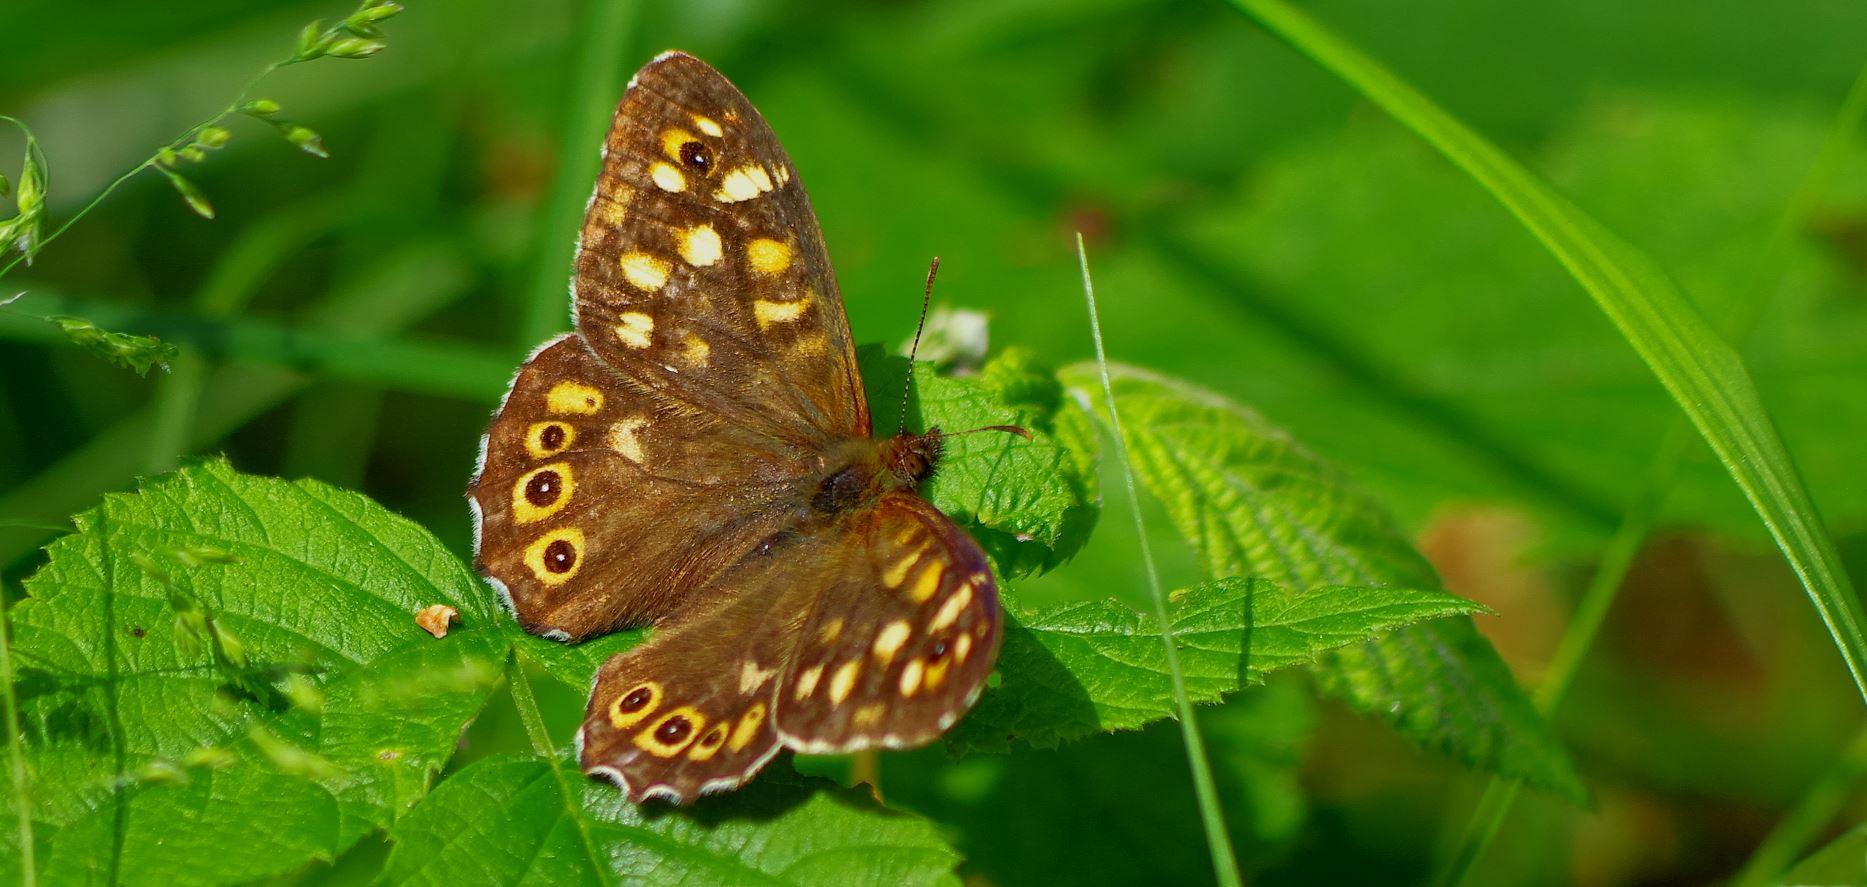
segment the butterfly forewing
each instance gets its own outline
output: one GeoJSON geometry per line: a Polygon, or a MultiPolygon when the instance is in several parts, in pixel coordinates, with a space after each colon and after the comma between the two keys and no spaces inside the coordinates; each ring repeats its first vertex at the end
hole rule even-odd
{"type": "Polygon", "coordinates": [[[578,639],[624,626],[646,624],[694,603],[712,588],[714,575],[726,567],[712,552],[745,550],[779,528],[788,492],[806,466],[802,454],[705,413],[672,407],[649,389],[607,368],[576,336],[565,336],[540,349],[522,368],[487,434],[483,464],[471,494],[479,519],[476,565],[508,598],[522,624],[531,631],[578,639]]]}
{"type": "Polygon", "coordinates": [[[732,84],[706,64],[683,54],[668,54],[639,71],[618,109],[605,146],[603,167],[581,236],[574,289],[579,328],[598,354],[618,370],[656,385],[665,396],[786,434],[868,434],[868,416],[842,304],[816,219],[795,169],[764,119],[732,84]]]}

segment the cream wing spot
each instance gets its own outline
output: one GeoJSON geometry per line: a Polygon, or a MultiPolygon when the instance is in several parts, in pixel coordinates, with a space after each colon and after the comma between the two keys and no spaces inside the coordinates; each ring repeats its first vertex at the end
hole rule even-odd
{"type": "Polygon", "coordinates": [[[686,191],[687,183],[685,175],[672,165],[665,162],[657,162],[651,167],[650,175],[655,184],[664,191],[675,193],[686,191]]]}
{"type": "Polygon", "coordinates": [[[855,682],[860,670],[860,659],[852,659],[840,667],[832,677],[829,689],[832,704],[839,705],[847,699],[854,688],[855,682]]]}
{"type": "Polygon", "coordinates": [[[654,323],[653,319],[650,315],[640,312],[625,312],[618,315],[617,335],[625,345],[637,349],[643,349],[650,346],[654,323]]]}
{"type": "Polygon", "coordinates": [[[756,300],[753,305],[756,319],[762,328],[768,328],[774,324],[795,321],[804,314],[810,300],[808,298],[789,302],[779,302],[764,300],[756,300]]]}
{"type": "Polygon", "coordinates": [[[625,278],[636,287],[650,293],[658,291],[667,283],[670,266],[667,261],[644,252],[630,252],[621,256],[619,262],[625,278]]]}
{"type": "Polygon", "coordinates": [[[936,614],[930,625],[930,631],[938,631],[952,624],[971,601],[973,595],[972,585],[960,585],[958,590],[950,597],[936,614]]]}
{"type": "Polygon", "coordinates": [[[895,562],[882,576],[883,584],[889,588],[898,588],[902,585],[913,566],[918,563],[931,545],[931,541],[924,541],[921,545],[895,562]]]}
{"type": "Polygon", "coordinates": [[[719,124],[710,118],[700,114],[694,114],[690,116],[698,130],[709,136],[716,138],[723,136],[723,130],[719,124]]]}
{"type": "Polygon", "coordinates": [[[873,728],[881,723],[885,710],[884,706],[879,703],[872,703],[858,708],[853,715],[852,720],[854,725],[859,728],[873,728]]]}
{"type": "Polygon", "coordinates": [[[963,662],[968,656],[972,648],[972,636],[969,634],[961,633],[957,638],[954,644],[954,657],[956,662],[963,662]]]}
{"type": "Polygon", "coordinates": [[[885,665],[890,662],[913,633],[910,624],[905,620],[897,620],[886,625],[876,636],[872,646],[872,653],[879,662],[885,665]]]}
{"type": "Polygon", "coordinates": [[[690,333],[686,335],[683,341],[682,355],[686,363],[691,366],[703,368],[707,366],[710,354],[710,347],[706,341],[698,336],[690,333]]]}
{"type": "Polygon", "coordinates": [[[761,687],[774,675],[774,670],[761,668],[758,663],[748,659],[743,663],[740,678],[740,693],[749,694],[761,687]]]}
{"type": "Polygon", "coordinates": [[[820,631],[820,643],[826,646],[830,645],[839,637],[846,621],[841,617],[836,617],[826,623],[820,631]]]}
{"type": "Polygon", "coordinates": [[[679,248],[683,260],[691,266],[700,267],[710,266],[718,262],[722,256],[722,245],[720,237],[711,225],[703,224],[684,230],[678,234],[679,248]]]}
{"type": "Polygon", "coordinates": [[[794,693],[794,699],[801,700],[813,694],[816,687],[820,680],[823,669],[822,665],[816,665],[800,673],[794,693]]]}
{"type": "Polygon", "coordinates": [[[913,697],[921,687],[924,666],[922,659],[916,658],[908,662],[903,668],[899,682],[899,691],[903,697],[913,697]]]}
{"type": "Polygon", "coordinates": [[[757,167],[742,167],[729,172],[721,179],[720,186],[714,193],[713,197],[717,202],[730,203],[741,202],[759,196],[762,192],[757,183],[751,175],[750,170],[757,167]]]}
{"type": "Polygon", "coordinates": [[[647,419],[640,417],[632,417],[617,421],[611,427],[608,439],[609,448],[633,462],[642,463],[645,457],[645,452],[638,431],[647,424],[647,419]]]}

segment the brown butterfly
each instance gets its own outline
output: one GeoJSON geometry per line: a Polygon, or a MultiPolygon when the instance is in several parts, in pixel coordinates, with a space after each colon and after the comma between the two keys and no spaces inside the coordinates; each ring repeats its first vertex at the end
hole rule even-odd
{"type": "Polygon", "coordinates": [[[843,308],[815,215],[788,155],[752,104],[714,68],[686,54],[670,51],[637,72],[618,108],[583,227],[573,283],[576,332],[545,343],[525,361],[487,433],[471,499],[476,515],[476,564],[530,632],[571,642],[630,626],[655,625],[652,638],[608,661],[598,672],[578,743],[584,770],[616,780],[634,801],[658,796],[676,802],[741,785],[782,749],[824,754],[929,743],[971,706],[993,666],[1002,634],[995,582],[980,546],[915,491],[942,455],[940,431],[875,439],[843,308]]]}

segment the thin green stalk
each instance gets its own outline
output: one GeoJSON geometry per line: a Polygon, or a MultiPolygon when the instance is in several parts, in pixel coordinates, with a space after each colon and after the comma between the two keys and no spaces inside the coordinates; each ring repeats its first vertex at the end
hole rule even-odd
{"type": "Polygon", "coordinates": [[[528,678],[524,673],[520,655],[515,650],[508,661],[507,673],[509,690],[534,751],[541,756],[548,758],[554,757],[556,752],[528,678]]]}
{"type": "Polygon", "coordinates": [[[1840,759],[1803,796],[1792,810],[1778,822],[1731,881],[1732,887],[1760,887],[1777,882],[1815,840],[1820,837],[1824,826],[1839,813],[1867,774],[1867,727],[1857,733],[1840,759]]]}
{"type": "Polygon", "coordinates": [[[21,732],[10,646],[10,613],[3,610],[4,595],[0,593],[0,685],[8,740],[7,745],[9,774],[11,778],[14,804],[18,820],[17,837],[23,887],[33,887],[37,883],[33,832],[30,778],[24,755],[24,738],[21,732]]]}
{"type": "Polygon", "coordinates": [[[626,45],[635,33],[634,16],[641,3],[630,0],[590,0],[575,55],[574,77],[553,187],[538,222],[534,253],[537,257],[530,286],[518,290],[525,298],[518,330],[522,345],[527,348],[564,329],[569,321],[565,289],[572,272],[571,255],[581,220],[580,211],[590,194],[597,172],[599,147],[610,122],[620,89],[626,45]]]}
{"type": "MultiPolygon", "coordinates": [[[[1534,696],[1538,709],[1551,718],[1559,708],[1587,651],[1591,648],[1635,555],[1651,528],[1689,440],[1682,422],[1674,422],[1663,438],[1641,492],[1605,548],[1600,562],[1534,696]]],[[[1812,163],[1781,211],[1755,267],[1757,279],[1748,290],[1771,295],[1741,301],[1724,329],[1734,340],[1747,340],[1784,279],[1784,257],[1795,233],[1800,230],[1846,157],[1853,135],[1867,118],[1867,65],[1863,65],[1812,163]]],[[[1497,833],[1515,798],[1520,784],[1493,778],[1469,818],[1458,848],[1437,882],[1452,887],[1461,883],[1497,833]]],[[[1745,873],[1781,871],[1788,859],[1759,862],[1755,856],[1745,865],[1745,873]]],[[[1784,823],[1771,837],[1787,832],[1808,839],[1809,830],[1797,832],[1784,823]]]]}
{"type": "Polygon", "coordinates": [[[1112,388],[1084,240],[1079,231],[1077,243],[1084,292],[1109,419],[1129,499],[1130,508],[1162,640],[1186,752],[1217,882],[1235,887],[1241,883],[1238,867],[1187,688],[1167,607],[1167,599],[1144,527],[1137,485],[1112,388]]]}
{"type": "Polygon", "coordinates": [[[1867,621],[1835,546],[1739,355],[1698,313],[1659,266],[1397,76],[1283,0],[1229,0],[1235,7],[1342,79],[1424,139],[1485,188],[1556,257],[1589,294],[1697,428],[1751,504],[1799,580],[1845,662],[1862,701],[1867,704],[1867,621]]]}

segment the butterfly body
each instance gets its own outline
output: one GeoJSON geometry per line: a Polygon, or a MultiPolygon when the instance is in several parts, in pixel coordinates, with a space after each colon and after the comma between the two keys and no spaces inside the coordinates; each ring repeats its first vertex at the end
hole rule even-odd
{"type": "Polygon", "coordinates": [[[716,71],[693,57],[670,52],[641,69],[619,106],[580,241],[573,287],[577,332],[549,341],[526,360],[489,428],[470,498],[476,515],[476,565],[531,632],[571,642],[626,627],[654,626],[650,638],[600,668],[578,742],[584,768],[621,784],[633,800],[656,797],[679,801],[742,784],[782,749],[819,753],[924,744],[951,725],[977,697],[997,653],[1001,627],[994,579],[978,544],[917,492],[939,463],[944,439],[938,430],[874,438],[842,304],[816,220],[792,163],[752,104],[716,71]]]}

